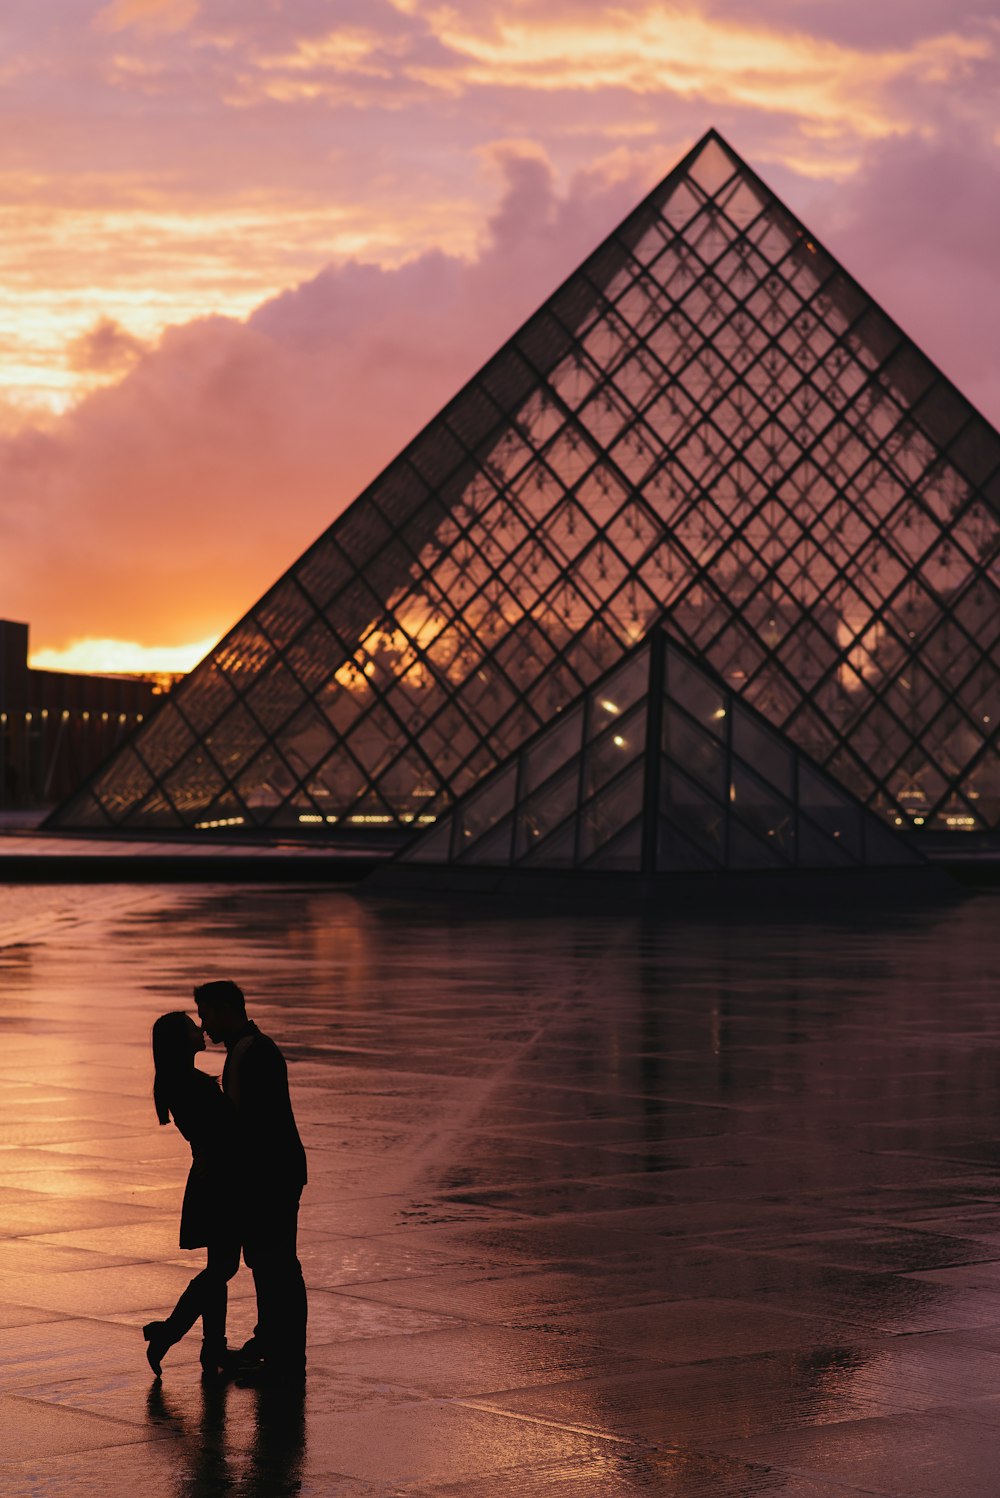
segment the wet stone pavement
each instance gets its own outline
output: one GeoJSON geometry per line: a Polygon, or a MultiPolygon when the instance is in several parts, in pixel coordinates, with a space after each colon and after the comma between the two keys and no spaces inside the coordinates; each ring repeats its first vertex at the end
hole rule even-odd
{"type": "MultiPolygon", "coordinates": [[[[724,916],[662,920],[371,905],[347,890],[109,886],[0,889],[0,1489],[6,1496],[172,1498],[439,1495],[443,1498],[716,1498],[835,1498],[850,1494],[994,1498],[1000,1486],[1000,1006],[1000,895],[980,894],[955,907],[830,920],[724,916]],[[145,1364],[140,1325],[165,1313],[202,1258],[176,1247],[187,1148],[175,1130],[157,1127],[149,1094],[148,1027],[159,1011],[188,1005],[193,981],[232,975],[246,988],[252,1013],[285,1049],[312,1176],[302,1205],[301,1254],[310,1295],[309,1380],[304,1404],[285,1392],[201,1384],[195,1334],[168,1355],[160,1383],[145,1364]]],[[[253,1327],[252,1280],[242,1268],[231,1289],[231,1341],[253,1327]]]]}

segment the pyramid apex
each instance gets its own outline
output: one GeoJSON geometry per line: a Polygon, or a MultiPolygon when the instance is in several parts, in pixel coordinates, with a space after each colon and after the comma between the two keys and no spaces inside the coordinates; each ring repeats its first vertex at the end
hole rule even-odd
{"type": "Polygon", "coordinates": [[[679,170],[682,175],[695,177],[711,194],[735,171],[745,171],[745,163],[713,125],[704,133],[690,150],[680,165],[679,170]]]}
{"type": "Polygon", "coordinates": [[[690,154],[698,154],[709,142],[714,142],[720,145],[727,151],[736,156],[737,154],[721,131],[713,125],[707,128],[695,143],[690,154]]]}

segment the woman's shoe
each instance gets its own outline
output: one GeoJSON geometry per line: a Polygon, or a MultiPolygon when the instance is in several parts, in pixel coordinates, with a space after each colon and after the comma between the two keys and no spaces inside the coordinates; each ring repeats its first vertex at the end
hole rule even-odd
{"type": "Polygon", "coordinates": [[[227,1372],[230,1356],[225,1338],[218,1341],[211,1341],[203,1340],[199,1356],[203,1374],[212,1377],[216,1377],[227,1372]]]}
{"type": "Polygon", "coordinates": [[[167,1324],[162,1321],[153,1321],[142,1326],[143,1336],[147,1343],[146,1353],[147,1359],[152,1370],[158,1378],[162,1375],[161,1360],[172,1345],[174,1340],[167,1329],[167,1324]]]}

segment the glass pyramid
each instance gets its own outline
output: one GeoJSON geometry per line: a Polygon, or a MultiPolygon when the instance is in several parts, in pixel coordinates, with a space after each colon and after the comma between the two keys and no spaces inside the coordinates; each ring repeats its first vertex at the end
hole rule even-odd
{"type": "Polygon", "coordinates": [[[159,710],[47,823],[53,827],[409,831],[433,821],[667,616],[671,633],[843,786],[892,824],[929,829],[996,828],[1000,822],[1000,438],[715,132],[710,132],[183,681],[159,710]]]}
{"type": "Polygon", "coordinates": [[[744,700],[657,629],[403,851],[401,862],[547,869],[583,869],[653,873],[700,869],[831,868],[910,865],[924,861],[914,847],[812,762],[744,700]]]}

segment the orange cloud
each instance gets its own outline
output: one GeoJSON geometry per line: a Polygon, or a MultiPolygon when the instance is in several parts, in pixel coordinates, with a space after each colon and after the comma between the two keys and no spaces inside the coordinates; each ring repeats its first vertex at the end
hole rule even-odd
{"type": "Polygon", "coordinates": [[[852,46],[818,38],[791,25],[773,26],[713,16],[695,8],[654,5],[626,13],[610,11],[598,19],[585,13],[548,20],[544,13],[509,13],[486,31],[467,25],[463,14],[449,9],[439,12],[438,37],[455,56],[446,63],[414,69],[416,76],[455,89],[458,85],[590,92],[620,89],[633,93],[662,93],[791,112],[821,120],[835,120],[859,137],[887,135],[904,122],[886,87],[900,77],[914,76],[938,83],[953,80],[967,62],[994,57],[994,45],[986,36],[966,37],[953,29],[918,41],[908,48],[852,46]]]}
{"type": "Polygon", "coordinates": [[[152,32],[171,32],[183,29],[194,19],[200,9],[199,0],[111,0],[110,4],[98,13],[94,23],[98,29],[116,32],[133,27],[152,32]]]}

